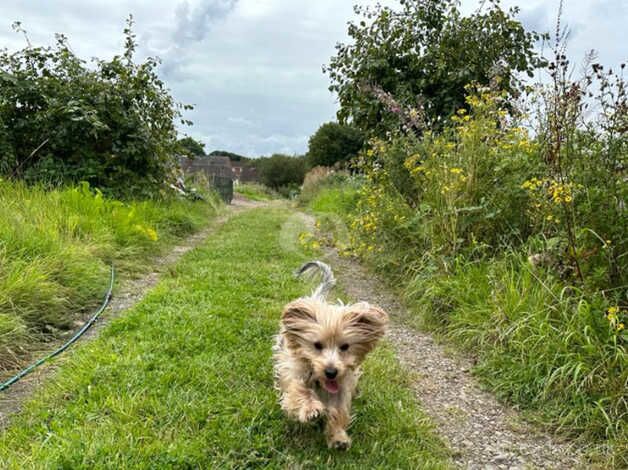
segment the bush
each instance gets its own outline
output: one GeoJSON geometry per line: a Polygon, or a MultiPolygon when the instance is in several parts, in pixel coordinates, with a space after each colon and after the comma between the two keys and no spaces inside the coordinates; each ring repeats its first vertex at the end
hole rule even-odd
{"type": "MultiPolygon", "coordinates": [[[[363,257],[403,291],[419,325],[438,332],[476,356],[478,376],[503,398],[529,411],[546,426],[589,440],[618,468],[625,464],[628,408],[625,395],[628,368],[626,323],[628,319],[628,220],[625,216],[628,182],[626,175],[628,105],[625,80],[593,63],[592,71],[577,83],[568,80],[566,61],[559,53],[550,67],[553,83],[530,92],[538,113],[534,133],[522,123],[529,111],[504,93],[486,87],[468,86],[466,102],[438,131],[425,128],[419,136],[405,125],[406,132],[391,131],[386,139],[373,139],[354,164],[363,177],[355,199],[347,205],[339,195],[342,187],[327,186],[321,176],[307,193],[310,207],[327,212],[333,207],[350,221],[351,248],[343,251],[363,257]],[[600,115],[584,114],[589,92],[597,103],[600,115]]],[[[411,108],[390,108],[403,121],[413,114],[411,108]]]]}
{"type": "Polygon", "coordinates": [[[205,144],[192,138],[188,136],[180,139],[178,141],[180,151],[185,155],[191,158],[200,157],[205,157],[205,144]]]}
{"type": "Polygon", "coordinates": [[[331,80],[330,89],[338,94],[340,106],[338,117],[341,122],[351,122],[367,134],[383,137],[391,130],[400,128],[399,114],[391,112],[380,98],[386,95],[402,107],[412,106],[417,112],[410,117],[416,120],[420,117],[438,126],[458,109],[465,106],[465,86],[473,81],[487,87],[491,83],[500,89],[516,95],[518,89],[517,72],[530,74],[541,62],[534,50],[534,43],[540,36],[526,31],[520,22],[515,19],[518,9],[502,10],[498,1],[492,1],[467,16],[462,16],[457,0],[404,0],[398,9],[380,5],[373,7],[355,7],[360,21],[349,24],[348,34],[352,40],[346,44],[338,43],[336,54],[325,69],[331,80]]]}
{"type": "Polygon", "coordinates": [[[176,104],[156,72],[157,60],[149,57],[143,64],[134,64],[133,57],[137,46],[130,17],[125,32],[125,52],[109,61],[99,60],[91,67],[73,53],[65,36],[58,34],[56,47],[28,47],[15,53],[0,52],[0,170],[6,175],[54,185],[84,181],[110,194],[152,196],[164,185],[176,163],[177,135],[174,121],[180,117],[180,105],[176,104]]]}
{"type": "Polygon", "coordinates": [[[258,169],[262,184],[274,190],[281,192],[284,196],[288,196],[292,191],[297,191],[303,182],[306,170],[305,157],[299,157],[276,154],[270,157],[263,157],[254,161],[258,169]]]}

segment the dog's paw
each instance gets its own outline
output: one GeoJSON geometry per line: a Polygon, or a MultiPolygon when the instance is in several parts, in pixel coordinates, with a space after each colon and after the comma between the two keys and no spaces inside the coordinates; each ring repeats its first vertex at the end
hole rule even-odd
{"type": "Polygon", "coordinates": [[[324,410],[323,404],[319,401],[311,401],[300,408],[298,415],[298,420],[302,423],[306,423],[314,420],[321,416],[324,410]]]}
{"type": "Polygon", "coordinates": [[[349,449],[351,445],[351,440],[349,436],[344,432],[342,433],[338,433],[328,440],[328,445],[329,449],[342,450],[344,451],[349,449]]]}

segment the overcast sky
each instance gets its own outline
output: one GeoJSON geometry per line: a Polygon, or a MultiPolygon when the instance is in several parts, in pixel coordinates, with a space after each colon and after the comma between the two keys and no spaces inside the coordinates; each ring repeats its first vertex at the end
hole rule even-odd
{"type": "MultiPolygon", "coordinates": [[[[157,55],[164,61],[159,72],[178,101],[195,105],[196,109],[186,115],[195,125],[181,130],[205,143],[207,150],[224,149],[251,156],[281,152],[290,154],[305,152],[310,135],[324,122],[334,118],[337,107],[334,96],[327,90],[329,80],[320,70],[334,52],[334,43],[346,40],[346,22],[353,18],[352,0],[4,0],[0,6],[0,46],[14,49],[24,47],[24,39],[11,30],[11,22],[20,20],[34,44],[51,44],[56,32],[66,33],[73,49],[81,57],[109,57],[121,51],[124,20],[129,13],[134,14],[141,55],[157,55]]],[[[589,49],[597,49],[601,63],[616,67],[628,57],[628,0],[566,0],[564,20],[571,30],[569,50],[573,60],[579,61],[589,49]]],[[[553,30],[559,0],[506,0],[503,5],[524,4],[519,17],[526,26],[541,31],[553,30]]],[[[470,11],[479,5],[477,0],[463,0],[463,10],[470,11]]],[[[362,4],[375,2],[367,0],[356,0],[362,4]]]]}

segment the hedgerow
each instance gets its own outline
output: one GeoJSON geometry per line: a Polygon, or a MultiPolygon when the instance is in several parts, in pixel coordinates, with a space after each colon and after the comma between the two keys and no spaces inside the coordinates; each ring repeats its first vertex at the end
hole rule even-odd
{"type": "MultiPolygon", "coordinates": [[[[181,118],[180,109],[189,107],[176,103],[157,73],[158,59],[148,57],[143,63],[135,63],[134,56],[137,45],[130,16],[125,31],[125,51],[109,60],[96,60],[91,65],[75,55],[64,35],[57,35],[55,47],[37,47],[29,45],[18,52],[0,51],[0,172],[6,176],[53,186],[84,181],[110,194],[121,196],[155,196],[172,172],[178,147],[175,121],[181,118]]],[[[14,29],[23,31],[17,22],[14,29]]]]}

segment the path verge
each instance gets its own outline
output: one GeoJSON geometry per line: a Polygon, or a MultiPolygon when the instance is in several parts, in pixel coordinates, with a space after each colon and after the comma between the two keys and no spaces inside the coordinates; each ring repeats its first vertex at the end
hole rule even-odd
{"type": "Polygon", "coordinates": [[[442,437],[446,439],[454,453],[454,460],[460,467],[470,469],[569,469],[586,468],[579,461],[578,450],[571,444],[537,430],[523,421],[515,410],[499,403],[494,396],[482,390],[470,372],[472,364],[463,358],[449,354],[429,335],[404,326],[404,317],[408,313],[395,295],[388,290],[383,282],[353,259],[338,256],[336,250],[327,250],[327,258],[337,272],[337,277],[341,285],[353,299],[363,299],[376,303],[389,312],[393,321],[388,336],[390,342],[401,362],[413,376],[412,387],[425,410],[435,422],[442,437]]]}

